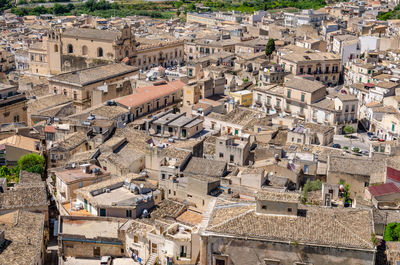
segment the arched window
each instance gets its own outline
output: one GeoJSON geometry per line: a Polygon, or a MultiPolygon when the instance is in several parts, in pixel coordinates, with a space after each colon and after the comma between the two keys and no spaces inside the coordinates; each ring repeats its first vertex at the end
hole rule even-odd
{"type": "Polygon", "coordinates": [[[103,57],[103,50],[100,46],[98,49],[98,57],[103,57]]]}
{"type": "Polygon", "coordinates": [[[129,51],[127,49],[125,52],[125,56],[128,57],[129,57],[129,51]]]}
{"type": "Polygon", "coordinates": [[[55,39],[55,33],[53,31],[52,35],[52,39],[55,39]]]}
{"type": "Polygon", "coordinates": [[[82,47],[82,55],[87,55],[88,51],[88,49],[86,45],[85,45],[83,46],[82,47]]]}
{"type": "Polygon", "coordinates": [[[67,49],[68,47],[68,53],[73,53],[73,45],[72,44],[68,44],[67,49]]]}
{"type": "Polygon", "coordinates": [[[56,43],[54,46],[54,52],[58,52],[58,45],[56,43]]]}

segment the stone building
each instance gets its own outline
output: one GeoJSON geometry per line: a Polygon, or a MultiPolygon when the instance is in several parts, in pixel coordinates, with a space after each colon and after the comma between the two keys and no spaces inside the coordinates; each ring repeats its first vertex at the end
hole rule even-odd
{"type": "MultiPolygon", "coordinates": [[[[61,94],[69,98],[74,100],[74,104],[78,110],[82,110],[91,106],[93,94],[94,90],[95,97],[93,103],[97,104],[103,101],[102,96],[99,100],[98,89],[105,91],[106,87],[115,85],[119,87],[116,83],[122,83],[126,79],[138,72],[138,68],[122,64],[108,64],[110,65],[105,65],[88,68],[81,70],[60,74],[49,78],[49,93],[57,94],[61,94]]],[[[113,93],[118,97],[118,92],[113,93]]],[[[122,90],[124,90],[123,83],[122,86],[122,90]]],[[[125,89],[128,90],[131,88],[125,89]]]]}
{"type": "Polygon", "coordinates": [[[315,80],[320,81],[326,84],[331,85],[329,84],[335,85],[339,83],[339,79],[341,71],[341,60],[339,56],[331,53],[321,52],[293,52],[282,55],[279,59],[279,63],[283,64],[286,71],[291,73],[295,75],[306,75],[313,76],[315,80]]]}
{"type": "Polygon", "coordinates": [[[180,40],[166,41],[156,41],[149,43],[144,42],[140,44],[137,49],[137,55],[136,66],[143,70],[147,70],[153,67],[158,66],[168,67],[182,63],[184,58],[184,42],[180,40]]]}
{"type": "Polygon", "coordinates": [[[217,200],[210,203],[210,213],[200,227],[201,242],[200,253],[200,264],[224,265],[257,264],[280,264],[284,265],[301,264],[374,264],[375,260],[375,247],[371,240],[371,235],[374,231],[371,210],[355,210],[299,205],[299,194],[283,192],[264,192],[258,194],[256,203],[252,202],[221,202],[217,200]]]}
{"type": "Polygon", "coordinates": [[[19,123],[19,122],[27,124],[27,109],[26,105],[27,101],[25,94],[21,94],[21,93],[17,91],[18,87],[13,85],[3,84],[0,83],[0,124],[7,123],[19,123]]]}
{"type": "Polygon", "coordinates": [[[134,66],[136,62],[136,40],[131,28],[126,25],[118,31],[107,31],[85,28],[54,29],[50,30],[41,43],[34,44],[29,50],[30,58],[30,64],[31,74],[52,75],[61,73],[114,62],[119,62],[123,61],[134,66]]]}

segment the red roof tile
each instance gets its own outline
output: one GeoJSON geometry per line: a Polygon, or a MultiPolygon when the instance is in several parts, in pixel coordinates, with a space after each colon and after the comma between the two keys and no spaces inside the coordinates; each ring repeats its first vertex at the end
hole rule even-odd
{"type": "Polygon", "coordinates": [[[50,133],[55,133],[55,127],[51,126],[47,126],[49,125],[45,126],[45,127],[44,131],[50,133]]]}
{"type": "Polygon", "coordinates": [[[387,167],[387,178],[388,178],[394,181],[399,182],[400,182],[400,171],[389,167],[387,167]]]}
{"type": "Polygon", "coordinates": [[[149,86],[136,88],[137,93],[132,94],[124,97],[117,100],[116,101],[122,105],[133,108],[139,106],[152,100],[158,98],[169,95],[182,89],[185,84],[181,81],[177,80],[177,81],[168,82],[167,84],[154,86],[149,86]]]}
{"type": "Polygon", "coordinates": [[[385,184],[374,186],[367,187],[371,195],[375,197],[376,196],[380,196],[395,193],[399,193],[400,191],[400,189],[393,183],[385,183],[385,184]]]}

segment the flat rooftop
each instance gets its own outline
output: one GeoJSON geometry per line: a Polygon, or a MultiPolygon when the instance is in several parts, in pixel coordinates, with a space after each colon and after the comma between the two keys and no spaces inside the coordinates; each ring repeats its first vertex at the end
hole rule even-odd
{"type": "Polygon", "coordinates": [[[114,219],[104,218],[104,220],[94,219],[72,219],[62,218],[61,234],[82,235],[88,238],[104,237],[113,238],[118,238],[118,228],[124,223],[120,220],[114,219]]]}
{"type": "Polygon", "coordinates": [[[119,187],[121,188],[114,189],[109,192],[105,192],[95,196],[93,196],[93,199],[98,205],[111,206],[131,205],[134,206],[134,199],[136,198],[140,198],[143,196],[141,195],[136,195],[127,189],[123,187],[119,187]]]}

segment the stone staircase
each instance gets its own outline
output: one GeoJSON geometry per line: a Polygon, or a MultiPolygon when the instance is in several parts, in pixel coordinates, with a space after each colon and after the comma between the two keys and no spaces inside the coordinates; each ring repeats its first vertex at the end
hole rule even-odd
{"type": "Polygon", "coordinates": [[[157,253],[152,253],[149,258],[145,264],[146,265],[153,265],[158,261],[158,257],[157,253]]]}

